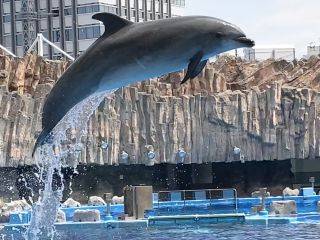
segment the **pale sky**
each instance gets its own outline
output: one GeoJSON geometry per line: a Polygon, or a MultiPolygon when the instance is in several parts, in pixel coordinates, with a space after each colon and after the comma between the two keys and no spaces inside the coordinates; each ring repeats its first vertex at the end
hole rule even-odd
{"type": "Polygon", "coordinates": [[[235,24],[239,26],[247,35],[246,36],[256,41],[256,45],[294,45],[296,49],[297,57],[302,57],[307,51],[307,46],[311,41],[319,45],[320,41],[320,0],[186,0],[186,15],[204,15],[217,17],[235,24]]]}

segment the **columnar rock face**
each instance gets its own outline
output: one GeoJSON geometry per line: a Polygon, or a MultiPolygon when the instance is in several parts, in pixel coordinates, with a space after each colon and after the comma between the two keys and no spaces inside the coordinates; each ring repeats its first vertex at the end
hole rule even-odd
{"type": "MultiPolygon", "coordinates": [[[[320,61],[319,57],[314,57],[307,61],[303,60],[290,62],[269,60],[261,62],[246,62],[228,57],[223,57],[213,63],[209,64],[200,76],[184,85],[179,85],[183,77],[183,72],[171,74],[162,78],[145,81],[119,90],[106,98],[88,122],[88,136],[82,140],[84,146],[78,157],[78,161],[87,164],[91,163],[106,164],[122,164],[120,153],[124,151],[129,154],[128,164],[147,164],[146,152],[152,148],[156,154],[155,163],[176,163],[181,161],[176,154],[179,149],[183,149],[187,154],[183,163],[226,162],[238,160],[233,153],[234,146],[241,148],[241,158],[245,161],[275,160],[315,158],[320,156],[319,130],[320,122],[319,118],[320,61]],[[110,146],[106,149],[100,147],[102,139],[110,146]]],[[[0,56],[0,111],[0,166],[16,166],[20,163],[32,164],[31,152],[36,136],[41,129],[41,110],[44,98],[58,78],[68,66],[67,62],[45,60],[35,55],[29,55],[22,59],[0,56]]]]}
{"type": "Polygon", "coordinates": [[[34,163],[31,157],[30,152],[34,143],[36,136],[41,129],[40,121],[41,115],[41,110],[44,98],[51,89],[55,81],[67,69],[68,62],[47,61],[35,55],[28,55],[24,58],[13,58],[8,56],[0,55],[0,166],[16,166],[19,164],[25,164],[29,165],[34,163]]]}

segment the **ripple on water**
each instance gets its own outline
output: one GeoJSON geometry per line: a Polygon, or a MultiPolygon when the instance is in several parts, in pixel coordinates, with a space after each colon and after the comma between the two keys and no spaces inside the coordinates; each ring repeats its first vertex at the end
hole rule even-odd
{"type": "Polygon", "coordinates": [[[59,232],[60,239],[89,239],[93,240],[98,239],[105,239],[120,240],[124,239],[137,240],[143,239],[162,240],[168,239],[199,240],[203,239],[236,240],[245,240],[249,239],[256,240],[273,240],[277,239],[296,240],[304,240],[319,239],[320,229],[320,224],[275,224],[267,226],[261,225],[233,224],[216,224],[218,225],[196,226],[176,226],[142,229],[132,228],[108,230],[104,229],[97,230],[90,232],[90,229],[83,229],[78,232],[59,232]]]}
{"type": "MultiPolygon", "coordinates": [[[[319,239],[320,228],[320,224],[306,224],[274,224],[266,226],[262,225],[234,224],[201,225],[197,226],[193,225],[161,227],[139,228],[111,229],[101,228],[93,226],[89,228],[84,227],[76,230],[69,226],[67,230],[62,231],[58,230],[54,238],[56,240],[98,240],[102,239],[111,240],[139,240],[143,239],[160,240],[172,239],[175,240],[209,240],[213,239],[226,240],[273,240],[277,239],[294,240],[308,240],[319,239]]],[[[2,233],[1,236],[3,240],[20,240],[22,235],[16,232],[14,233],[2,233]]]]}

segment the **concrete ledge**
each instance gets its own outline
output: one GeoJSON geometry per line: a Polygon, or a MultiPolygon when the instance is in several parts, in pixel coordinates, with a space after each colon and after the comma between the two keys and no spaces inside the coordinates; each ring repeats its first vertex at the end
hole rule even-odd
{"type": "MultiPolygon", "coordinates": [[[[148,226],[148,220],[128,220],[126,221],[111,221],[89,222],[71,222],[59,223],[55,223],[55,226],[58,231],[68,230],[87,229],[91,231],[97,229],[108,229],[127,228],[131,227],[138,228],[147,228],[148,226]]],[[[26,230],[28,226],[27,224],[10,224],[4,226],[4,231],[13,231],[17,232],[22,231],[22,232],[26,230]]]]}
{"type": "Polygon", "coordinates": [[[246,216],[245,219],[245,223],[248,224],[261,224],[265,225],[270,224],[287,224],[292,223],[297,221],[297,217],[280,217],[262,216],[246,216]]]}
{"type": "Polygon", "coordinates": [[[160,216],[156,216],[150,217],[148,218],[149,224],[150,226],[154,225],[171,224],[202,224],[229,223],[241,223],[245,222],[245,214],[241,213],[237,213],[233,214],[219,214],[197,215],[182,215],[160,216]]]}

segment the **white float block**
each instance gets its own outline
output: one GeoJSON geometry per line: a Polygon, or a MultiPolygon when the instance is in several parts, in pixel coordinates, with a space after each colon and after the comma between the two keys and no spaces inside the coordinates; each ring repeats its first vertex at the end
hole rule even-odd
{"type": "Polygon", "coordinates": [[[73,217],[73,221],[76,222],[95,222],[100,221],[100,211],[98,210],[76,210],[74,213],[73,217]]]}

